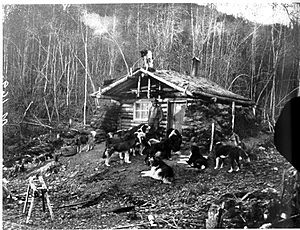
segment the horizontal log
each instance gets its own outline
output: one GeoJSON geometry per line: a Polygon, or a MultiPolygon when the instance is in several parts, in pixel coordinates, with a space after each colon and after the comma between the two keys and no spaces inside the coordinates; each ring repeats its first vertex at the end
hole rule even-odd
{"type": "Polygon", "coordinates": [[[127,120],[133,120],[133,117],[131,116],[121,116],[120,120],[122,121],[127,120]]]}
{"type": "Polygon", "coordinates": [[[128,115],[133,116],[133,111],[121,111],[120,115],[122,116],[123,115],[130,114],[128,115]]]}
{"type": "Polygon", "coordinates": [[[123,108],[122,107],[121,112],[133,112],[133,108],[123,108]]]}
{"type": "Polygon", "coordinates": [[[121,107],[124,108],[133,108],[133,104],[122,104],[121,107]]]}

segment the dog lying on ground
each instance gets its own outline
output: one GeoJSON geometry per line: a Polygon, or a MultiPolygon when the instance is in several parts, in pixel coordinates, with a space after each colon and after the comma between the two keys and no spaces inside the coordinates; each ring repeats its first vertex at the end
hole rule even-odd
{"type": "Polygon", "coordinates": [[[174,173],[173,169],[162,160],[158,157],[153,156],[149,157],[149,163],[151,167],[152,168],[148,171],[142,171],[142,177],[150,177],[157,180],[161,180],[162,182],[167,184],[171,184],[171,181],[174,177],[174,173]]]}
{"type": "Polygon", "coordinates": [[[234,171],[235,166],[237,166],[235,171],[239,171],[241,167],[240,161],[240,157],[248,162],[250,162],[250,159],[248,154],[241,148],[237,146],[231,145],[227,145],[221,142],[217,142],[214,148],[214,150],[216,158],[216,164],[215,169],[222,168],[224,163],[224,159],[227,158],[231,159],[230,160],[230,165],[231,167],[229,171],[230,173],[234,171]]]}

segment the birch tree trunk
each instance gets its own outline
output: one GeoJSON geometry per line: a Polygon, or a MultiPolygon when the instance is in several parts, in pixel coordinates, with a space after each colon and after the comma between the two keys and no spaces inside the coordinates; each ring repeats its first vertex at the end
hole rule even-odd
{"type": "Polygon", "coordinates": [[[216,20],[215,18],[213,25],[212,43],[211,54],[210,60],[209,75],[208,75],[209,77],[207,78],[211,79],[212,76],[213,66],[214,61],[215,57],[215,41],[216,25],[216,20]]]}
{"type": "Polygon", "coordinates": [[[209,72],[210,72],[209,68],[209,64],[208,64],[210,60],[209,57],[210,57],[209,55],[210,39],[211,35],[211,31],[213,27],[213,16],[211,15],[210,23],[208,28],[207,30],[208,36],[207,34],[206,50],[205,68],[205,75],[208,76],[209,76],[209,72]]]}
{"type": "Polygon", "coordinates": [[[84,89],[84,102],[83,117],[84,125],[86,125],[86,121],[87,105],[87,86],[88,70],[88,52],[87,45],[88,33],[88,29],[86,28],[85,36],[84,43],[85,59],[85,72],[84,89]]]}
{"type": "Polygon", "coordinates": [[[190,6],[190,21],[191,25],[192,39],[192,57],[195,57],[195,34],[194,21],[194,17],[192,3],[190,6]]]}
{"type": "Polygon", "coordinates": [[[140,6],[138,3],[137,8],[137,22],[136,26],[137,25],[136,27],[137,31],[136,42],[137,50],[140,51],[140,46],[139,48],[140,40],[140,6]]]}
{"type": "Polygon", "coordinates": [[[257,23],[254,23],[254,28],[252,40],[251,45],[251,73],[250,90],[250,99],[253,100],[254,92],[254,84],[253,84],[256,73],[256,66],[255,62],[256,54],[256,46],[257,28],[257,23]]]}
{"type": "Polygon", "coordinates": [[[56,75],[57,71],[56,72],[57,60],[56,56],[57,54],[57,49],[59,49],[55,46],[54,45],[53,50],[52,68],[51,74],[53,81],[53,110],[55,111],[57,118],[58,122],[60,119],[60,118],[58,106],[58,102],[57,87],[58,84],[57,83],[56,75]]]}

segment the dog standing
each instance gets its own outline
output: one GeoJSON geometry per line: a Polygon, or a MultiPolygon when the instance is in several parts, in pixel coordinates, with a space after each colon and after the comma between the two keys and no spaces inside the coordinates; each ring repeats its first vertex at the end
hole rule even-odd
{"type": "Polygon", "coordinates": [[[154,179],[159,180],[166,184],[171,184],[171,181],[174,177],[174,173],[173,169],[158,157],[152,156],[149,159],[149,161],[151,168],[149,171],[142,171],[142,177],[150,177],[154,179]]]}
{"type": "Polygon", "coordinates": [[[137,138],[135,133],[122,138],[118,137],[119,138],[113,137],[112,133],[108,133],[108,137],[106,141],[106,147],[103,154],[103,158],[106,158],[105,163],[106,166],[111,166],[109,165],[110,159],[111,157],[114,152],[118,152],[119,154],[120,159],[123,160],[124,158],[125,163],[131,163],[130,158],[130,152],[132,148],[134,148],[135,145],[137,141],[137,138]]]}
{"type": "Polygon", "coordinates": [[[96,131],[91,131],[87,134],[82,134],[78,136],[77,137],[75,141],[75,145],[77,146],[77,152],[80,153],[85,150],[87,152],[93,149],[95,145],[95,143],[96,131]]]}
{"type": "Polygon", "coordinates": [[[145,124],[143,124],[134,134],[136,135],[137,139],[136,147],[139,148],[139,154],[142,155],[143,155],[143,151],[145,148],[146,135],[149,133],[150,127],[149,125],[145,124]]]}
{"type": "Polygon", "coordinates": [[[248,162],[250,162],[250,159],[248,154],[241,148],[237,146],[231,145],[227,145],[223,143],[219,142],[217,143],[216,143],[214,151],[215,151],[216,159],[216,164],[215,169],[222,168],[224,163],[224,159],[227,158],[231,159],[230,160],[230,166],[231,166],[230,170],[228,170],[229,173],[233,172],[236,165],[236,171],[239,171],[241,167],[240,161],[240,157],[248,162]]]}
{"type": "Polygon", "coordinates": [[[146,70],[154,71],[153,70],[153,56],[151,51],[149,50],[142,50],[141,52],[140,50],[141,56],[141,58],[143,58],[144,63],[143,63],[146,70]]]}

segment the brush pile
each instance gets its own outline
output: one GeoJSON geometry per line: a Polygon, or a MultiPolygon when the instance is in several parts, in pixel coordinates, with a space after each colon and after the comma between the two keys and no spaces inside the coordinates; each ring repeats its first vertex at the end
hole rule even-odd
{"type": "MultiPolygon", "coordinates": [[[[191,138],[198,146],[203,146],[208,150],[210,144],[212,129],[212,123],[214,123],[214,141],[222,141],[227,139],[231,136],[232,132],[232,110],[231,106],[227,105],[208,103],[200,102],[202,103],[195,103],[187,107],[185,112],[185,116],[183,121],[182,132],[184,142],[189,144],[184,146],[190,146],[191,142],[191,138]]],[[[253,115],[252,108],[235,107],[235,114],[234,131],[238,134],[240,138],[245,138],[249,136],[255,136],[259,131],[259,119],[253,115]]]]}
{"type": "Polygon", "coordinates": [[[103,104],[105,105],[98,106],[92,119],[91,118],[90,126],[96,131],[99,136],[100,139],[105,140],[106,134],[106,133],[111,132],[113,132],[117,130],[121,108],[119,105],[113,104],[103,104]]]}
{"type": "MultiPolygon", "coordinates": [[[[76,142],[77,138],[81,135],[87,134],[93,129],[89,128],[84,128],[75,124],[74,124],[72,128],[66,128],[66,127],[51,131],[51,132],[33,137],[21,144],[10,146],[6,146],[4,150],[4,175],[8,177],[14,177],[20,172],[26,171],[28,169],[34,167],[39,166],[46,163],[51,160],[57,155],[70,156],[77,154],[77,149],[76,142]]],[[[99,138],[96,133],[96,142],[99,138]]]]}

